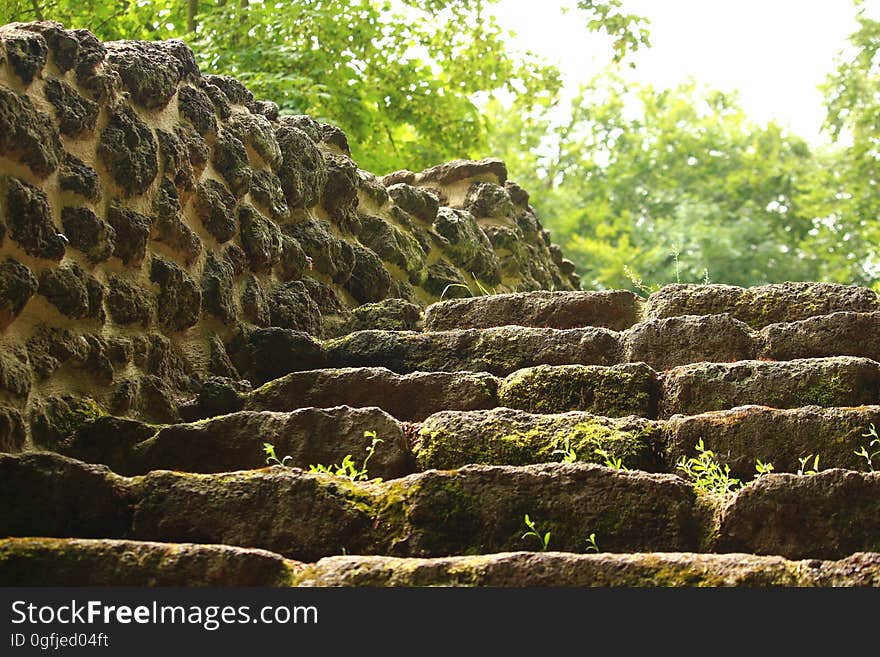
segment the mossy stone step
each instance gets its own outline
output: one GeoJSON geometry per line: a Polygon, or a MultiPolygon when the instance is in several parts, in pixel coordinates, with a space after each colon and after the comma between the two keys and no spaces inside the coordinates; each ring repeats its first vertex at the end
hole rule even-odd
{"type": "Polygon", "coordinates": [[[443,410],[469,410],[496,407],[498,380],[488,373],[454,372],[418,372],[402,375],[381,367],[312,370],[292,373],[268,383],[246,396],[245,410],[291,411],[306,406],[327,407],[339,405],[379,407],[400,420],[419,421],[436,412],[443,410]]]}
{"type": "Polygon", "coordinates": [[[499,376],[504,376],[522,368],[540,364],[562,365],[569,364],[614,365],[619,359],[619,334],[604,328],[561,329],[505,326],[483,329],[466,329],[425,333],[369,330],[358,332],[325,343],[328,365],[332,367],[384,367],[401,374],[420,371],[463,371],[486,372],[499,376]]]}
{"type": "Polygon", "coordinates": [[[372,439],[364,433],[372,431],[381,439],[368,463],[369,474],[374,477],[395,478],[413,471],[409,446],[400,423],[378,407],[356,408],[339,406],[330,408],[304,408],[289,412],[243,411],[191,423],[157,426],[109,417],[100,418],[84,425],[58,450],[65,454],[89,462],[106,464],[115,472],[128,475],[144,474],[154,470],[179,470],[198,473],[213,473],[266,467],[265,443],[273,444],[278,459],[290,456],[289,465],[304,468],[320,464],[340,464],[347,455],[352,455],[357,466],[361,466],[372,439]]]}
{"type": "Polygon", "coordinates": [[[376,556],[341,556],[329,557],[307,566],[297,576],[297,586],[369,586],[568,587],[847,587],[880,585],[880,553],[858,553],[838,561],[790,561],[781,557],[740,554],[661,553],[622,554],[618,553],[580,554],[556,552],[521,552],[516,552],[423,559],[376,556]]]}
{"type": "Polygon", "coordinates": [[[498,390],[498,405],[535,413],[559,413],[578,410],[609,417],[632,415],[649,418],[656,417],[657,397],[659,393],[659,384],[656,372],[644,363],[629,363],[615,366],[565,365],[556,366],[542,365],[516,371],[502,381],[498,390]]]}
{"type": "Polygon", "coordinates": [[[695,551],[707,536],[709,517],[688,483],[673,475],[624,472],[589,464],[546,464],[530,466],[473,466],[451,471],[429,471],[386,482],[353,482],[343,478],[277,466],[261,470],[211,474],[156,471],[142,477],[122,478],[101,467],[46,453],[0,456],[0,493],[11,511],[0,515],[0,536],[95,537],[167,542],[223,544],[267,549],[303,562],[342,553],[406,556],[439,556],[523,549],[524,515],[529,514],[542,532],[552,531],[552,548],[570,551],[583,551],[587,537],[594,532],[608,551],[695,551]]]}
{"type": "Polygon", "coordinates": [[[718,461],[731,468],[731,475],[746,481],[752,479],[756,473],[756,460],[772,463],[776,472],[798,472],[801,458],[811,457],[805,469],[810,469],[817,454],[820,458],[818,467],[864,469],[866,461],[854,453],[863,445],[867,447],[871,439],[864,437],[872,424],[880,428],[880,405],[848,408],[823,408],[814,406],[790,409],[778,409],[760,406],[745,406],[725,411],[715,411],[692,416],[679,415],[662,422],[663,446],[667,469],[673,470],[679,458],[696,456],[695,445],[701,439],[706,449],[713,451],[718,461]]]}
{"type": "Polygon", "coordinates": [[[620,459],[626,468],[658,472],[663,466],[660,456],[662,435],[659,423],[635,417],[613,419],[575,411],[559,414],[534,414],[507,408],[497,408],[490,410],[462,412],[444,411],[431,416],[421,426],[414,445],[416,463],[419,470],[434,468],[447,469],[473,464],[502,465],[521,465],[561,461],[566,450],[579,461],[602,463],[608,458],[620,459]]]}
{"type": "Polygon", "coordinates": [[[713,315],[727,313],[754,328],[761,328],[770,324],[795,321],[841,311],[858,312],[869,312],[880,311],[880,297],[869,288],[825,283],[801,282],[787,282],[746,288],[728,285],[713,284],[709,285],[681,284],[669,285],[650,295],[645,304],[645,318],[656,319],[686,315],[713,315]]]}
{"type": "Polygon", "coordinates": [[[773,474],[762,477],[744,488],[722,510],[715,551],[781,555],[791,559],[812,558],[837,559],[859,551],[880,551],[880,472],[858,472],[840,469],[831,469],[813,475],[773,474]]]}
{"type": "Polygon", "coordinates": [[[0,579],[4,586],[129,586],[143,587],[164,586],[221,586],[230,587],[249,586],[276,587],[291,586],[305,566],[268,551],[221,545],[176,544],[125,540],[28,537],[0,539],[0,579]]]}
{"type": "Polygon", "coordinates": [[[674,368],[662,373],[658,413],[661,418],[678,414],[691,415],[707,411],[727,409],[745,405],[756,404],[781,408],[792,408],[811,405],[828,407],[839,406],[855,406],[880,402],[880,364],[870,359],[851,357],[832,357],[813,359],[800,359],[780,362],[751,360],[728,363],[697,363],[674,368]]]}
{"type": "Polygon", "coordinates": [[[509,325],[556,328],[601,327],[617,330],[624,330],[641,320],[641,299],[627,290],[589,292],[569,291],[550,292],[544,291],[491,295],[445,301],[430,305],[425,311],[424,328],[429,331],[443,331],[453,329],[485,328],[509,325]]]}
{"type": "Polygon", "coordinates": [[[855,312],[837,312],[831,314],[813,317],[799,321],[769,325],[760,331],[764,345],[761,353],[762,357],[775,360],[785,360],[846,355],[870,358],[880,362],[880,312],[859,313],[855,312]]]}

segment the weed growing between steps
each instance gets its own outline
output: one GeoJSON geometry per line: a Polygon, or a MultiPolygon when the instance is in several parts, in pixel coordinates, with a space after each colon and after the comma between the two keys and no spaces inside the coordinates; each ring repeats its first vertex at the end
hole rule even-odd
{"type": "MultiPolygon", "coordinates": [[[[542,534],[537,528],[535,521],[531,520],[529,514],[524,514],[524,523],[528,529],[521,537],[522,541],[528,538],[535,538],[541,546],[542,551],[548,551],[550,542],[551,530],[542,534]]],[[[596,534],[592,532],[586,540],[586,544],[585,553],[591,552],[596,553],[600,552],[596,539],[596,534]]]]}
{"type": "MultiPolygon", "coordinates": [[[[378,444],[383,442],[374,431],[366,430],[363,436],[371,439],[371,443],[366,450],[366,455],[360,467],[355,464],[354,457],[350,454],[346,454],[341,463],[332,465],[314,464],[309,465],[309,472],[330,474],[339,477],[345,478],[353,482],[358,481],[365,481],[369,479],[367,465],[374,453],[378,444]]],[[[264,442],[264,452],[266,456],[266,463],[272,465],[279,465],[287,467],[294,467],[289,465],[292,460],[291,456],[287,455],[280,459],[276,456],[274,445],[264,442]]],[[[381,478],[375,480],[380,483],[381,478]]]]}

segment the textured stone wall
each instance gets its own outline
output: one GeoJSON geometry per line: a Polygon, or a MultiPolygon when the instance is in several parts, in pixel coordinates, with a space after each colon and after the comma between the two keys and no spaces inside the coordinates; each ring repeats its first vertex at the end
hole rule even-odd
{"type": "Polygon", "coordinates": [[[421,307],[438,299],[473,293],[578,288],[578,278],[529,206],[527,193],[508,179],[504,163],[496,159],[451,162],[417,173],[402,170],[380,178],[357,167],[342,131],[306,116],[280,116],[274,102],[258,100],[235,78],[200,74],[191,51],[181,41],[100,43],[91,33],[44,22],[0,27],[0,451],[54,445],[71,425],[104,412],[162,422],[209,413],[192,405],[247,389],[253,371],[272,358],[308,360],[319,340],[366,328],[418,329],[421,307]]]}

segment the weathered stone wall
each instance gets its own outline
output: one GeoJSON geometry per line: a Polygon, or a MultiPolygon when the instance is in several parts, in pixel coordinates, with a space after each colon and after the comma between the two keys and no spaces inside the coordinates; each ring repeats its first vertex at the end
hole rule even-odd
{"type": "Polygon", "coordinates": [[[357,168],[342,130],[304,116],[280,116],[274,102],[258,100],[236,79],[201,74],[189,49],[181,41],[100,43],[91,33],[50,23],[29,23],[0,27],[0,444],[5,451],[52,445],[75,423],[104,412],[162,422],[201,415],[192,400],[236,395],[283,344],[285,357],[308,361],[318,340],[365,328],[409,329],[418,327],[421,307],[440,298],[480,294],[480,287],[498,292],[577,288],[578,278],[529,206],[527,193],[509,180],[501,160],[457,161],[416,173],[402,170],[381,178],[357,168]]]}

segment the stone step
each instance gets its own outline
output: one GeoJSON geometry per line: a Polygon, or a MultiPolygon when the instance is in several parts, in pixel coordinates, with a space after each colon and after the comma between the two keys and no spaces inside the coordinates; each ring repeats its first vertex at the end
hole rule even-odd
{"type": "Polygon", "coordinates": [[[303,562],[342,553],[422,557],[532,549],[523,537],[525,514],[529,514],[542,532],[552,531],[552,549],[583,552],[588,535],[594,532],[607,551],[696,551],[708,535],[708,516],[688,483],[673,475],[624,472],[588,464],[547,464],[532,466],[473,466],[451,471],[430,471],[387,482],[353,482],[343,478],[277,466],[261,470],[211,474],[156,471],[142,477],[124,478],[102,468],[49,453],[0,456],[0,495],[9,509],[0,516],[0,535],[10,537],[32,536],[131,539],[149,541],[222,544],[266,549],[303,562]]]}
{"type": "Polygon", "coordinates": [[[847,357],[832,357],[783,361],[769,361],[751,360],[728,363],[698,363],[677,367],[664,372],[660,377],[658,417],[669,417],[676,414],[693,415],[707,411],[728,409],[740,406],[755,404],[780,408],[793,408],[811,405],[827,407],[872,404],[880,403],[880,363],[865,358],[847,357]]]}
{"type": "Polygon", "coordinates": [[[556,552],[520,552],[429,558],[406,558],[379,556],[331,556],[308,566],[298,575],[297,586],[346,587],[361,586],[403,587],[423,586],[510,587],[848,587],[880,585],[880,553],[858,553],[837,561],[802,560],[790,561],[780,557],[742,554],[658,553],[623,554],[619,553],[581,554],[556,552]]]}
{"type": "Polygon", "coordinates": [[[505,326],[485,329],[470,329],[424,333],[369,330],[359,332],[325,343],[328,365],[332,367],[384,367],[401,374],[422,371],[463,371],[486,372],[499,376],[504,376],[524,367],[540,364],[569,364],[612,365],[618,361],[620,348],[619,333],[601,328],[560,329],[505,326]]]}
{"type": "Polygon", "coordinates": [[[839,561],[789,561],[780,557],[743,554],[657,553],[610,553],[588,554],[522,551],[479,555],[426,558],[352,555],[327,557],[309,565],[290,560],[268,551],[219,545],[159,543],[126,540],[45,538],[0,538],[0,580],[7,586],[246,586],[281,587],[397,586],[544,587],[584,586],[649,587],[822,586],[844,587],[880,585],[880,553],[857,553],[839,561]]]}
{"type": "Polygon", "coordinates": [[[871,312],[880,311],[880,299],[875,292],[868,288],[825,283],[790,282],[745,288],[735,286],[714,284],[710,285],[681,284],[669,285],[652,294],[645,303],[644,314],[646,319],[656,319],[687,315],[713,315],[726,313],[756,329],[775,323],[790,322],[841,311],[858,312],[871,312]]]}
{"type": "Polygon", "coordinates": [[[715,411],[692,416],[679,415],[658,423],[661,428],[665,469],[673,472],[679,459],[696,456],[695,445],[702,439],[705,448],[713,451],[719,463],[730,467],[731,475],[748,482],[756,473],[756,459],[773,464],[775,472],[796,473],[801,467],[799,459],[819,455],[819,469],[838,468],[866,469],[866,460],[853,453],[863,446],[868,447],[872,438],[864,436],[872,425],[880,428],[880,405],[848,408],[822,408],[814,406],[791,409],[777,409],[759,406],[746,406],[724,411],[715,411]]]}
{"type": "Polygon", "coordinates": [[[0,579],[4,586],[113,586],[148,587],[162,586],[187,587],[199,586],[232,587],[247,586],[276,587],[291,586],[305,566],[268,551],[221,545],[178,544],[124,540],[29,537],[0,539],[0,579]]]}
{"type": "Polygon", "coordinates": [[[430,305],[425,311],[424,327],[428,331],[443,331],[453,329],[486,328],[510,325],[563,329],[585,327],[602,327],[614,330],[625,330],[641,320],[641,299],[627,290],[591,292],[565,291],[554,292],[546,291],[491,295],[445,301],[430,305]]]}
{"type": "Polygon", "coordinates": [[[520,465],[562,461],[564,451],[570,450],[577,460],[603,464],[606,458],[595,451],[602,450],[611,458],[619,458],[626,468],[657,472],[664,467],[662,457],[662,423],[634,417],[612,419],[575,411],[559,414],[534,414],[506,408],[497,408],[492,410],[463,412],[446,411],[430,416],[421,426],[414,443],[415,460],[418,470],[459,468],[471,464],[500,465],[520,465]]]}
{"type": "Polygon", "coordinates": [[[722,510],[715,551],[781,555],[792,559],[809,558],[835,559],[860,551],[880,551],[880,472],[865,473],[833,468],[814,475],[801,476],[789,474],[769,475],[761,478],[743,489],[722,510]]]}
{"type": "Polygon", "coordinates": [[[607,552],[732,552],[780,556],[791,559],[840,559],[857,552],[877,551],[880,546],[880,473],[833,469],[813,475],[770,474],[753,481],[732,496],[698,495],[691,484],[675,475],[625,471],[585,463],[554,463],[526,466],[469,466],[455,470],[432,470],[385,482],[354,482],[341,477],[280,467],[206,475],[157,470],[143,477],[124,478],[101,466],[90,465],[54,454],[35,453],[20,455],[0,455],[0,495],[7,505],[0,517],[0,536],[15,537],[102,538],[179,543],[219,544],[264,549],[304,562],[344,553],[415,557],[463,555],[544,548],[544,540],[526,534],[525,515],[529,516],[540,536],[550,533],[545,546],[558,551],[584,552],[590,535],[607,552]]]}
{"type": "Polygon", "coordinates": [[[400,420],[417,421],[442,410],[472,410],[497,406],[498,379],[488,373],[456,372],[416,372],[404,375],[395,373],[383,367],[312,370],[292,373],[266,384],[246,396],[245,410],[292,411],[306,406],[327,407],[342,405],[358,407],[377,406],[400,420]]]}
{"type": "Polygon", "coordinates": [[[701,439],[705,448],[714,451],[717,463],[730,467],[732,476],[748,482],[756,473],[756,460],[773,464],[776,472],[797,472],[801,467],[799,459],[819,455],[820,468],[866,468],[866,459],[855,454],[862,446],[868,447],[872,437],[865,437],[871,425],[880,427],[880,406],[845,408],[804,407],[793,409],[776,409],[759,406],[746,406],[733,409],[653,421],[635,417],[608,418],[575,411],[558,414],[533,414],[506,408],[467,412],[445,411],[431,416],[421,425],[413,446],[417,470],[460,467],[473,463],[489,465],[521,465],[562,460],[567,449],[579,461],[606,464],[619,460],[622,467],[655,472],[677,472],[676,465],[680,459],[698,456],[695,447],[701,439]]]}
{"type": "Polygon", "coordinates": [[[157,426],[111,417],[103,417],[82,426],[59,450],[66,455],[89,462],[108,465],[114,472],[127,475],[145,474],[153,470],[178,470],[196,473],[210,473],[263,468],[267,465],[264,443],[273,444],[278,460],[290,456],[289,465],[306,469],[310,466],[339,464],[350,454],[359,468],[373,439],[364,433],[373,432],[381,439],[368,463],[368,471],[371,477],[396,478],[413,471],[410,447],[400,423],[378,407],[356,408],[340,406],[331,408],[304,408],[289,412],[243,411],[191,423],[157,426]]]}
{"type": "Polygon", "coordinates": [[[303,333],[284,329],[257,329],[234,339],[228,346],[235,367],[257,386],[294,372],[325,368],[384,367],[398,374],[439,371],[473,371],[505,376],[519,369],[541,365],[611,365],[642,362],[659,371],[700,362],[728,362],[759,359],[780,361],[837,356],[858,356],[880,361],[880,313],[837,312],[793,322],[768,325],[757,331],[729,315],[687,315],[653,319],[638,323],[621,332],[599,327],[557,329],[540,327],[509,326],[426,332],[379,330],[360,331],[320,343],[303,333]]]}

